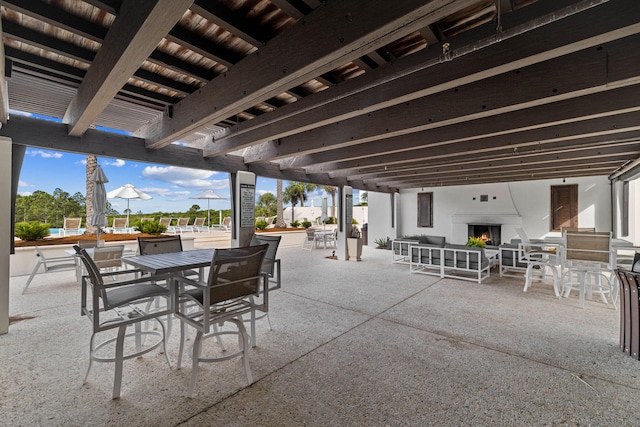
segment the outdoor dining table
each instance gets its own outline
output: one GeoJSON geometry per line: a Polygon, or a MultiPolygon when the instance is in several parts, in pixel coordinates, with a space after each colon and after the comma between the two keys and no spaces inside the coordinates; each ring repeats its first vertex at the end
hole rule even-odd
{"type": "Polygon", "coordinates": [[[213,258],[214,249],[198,249],[186,251],[165,253],[147,255],[139,255],[130,257],[122,258],[122,262],[152,274],[157,274],[174,273],[185,270],[194,269],[200,269],[201,276],[203,268],[210,265],[213,258]]]}
{"type": "MultiPolygon", "coordinates": [[[[638,248],[628,241],[620,238],[611,238],[611,250],[612,254],[611,265],[615,268],[620,260],[625,257],[622,253],[631,251],[635,252],[638,248]]],[[[577,273],[579,286],[579,307],[584,308],[585,295],[587,291],[586,286],[586,275],[590,270],[587,265],[582,268],[576,268],[573,270],[577,273]]],[[[563,237],[555,237],[551,236],[542,239],[541,244],[548,244],[556,246],[560,250],[564,250],[566,243],[563,237]]],[[[561,271],[566,268],[561,260],[561,271]]],[[[561,278],[565,278],[565,275],[561,273],[561,278]]]]}

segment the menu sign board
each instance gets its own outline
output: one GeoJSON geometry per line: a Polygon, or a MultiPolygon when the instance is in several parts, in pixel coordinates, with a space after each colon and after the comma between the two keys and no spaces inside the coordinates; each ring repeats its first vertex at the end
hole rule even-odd
{"type": "Polygon", "coordinates": [[[251,184],[240,184],[240,228],[255,228],[255,185],[251,184]]]}

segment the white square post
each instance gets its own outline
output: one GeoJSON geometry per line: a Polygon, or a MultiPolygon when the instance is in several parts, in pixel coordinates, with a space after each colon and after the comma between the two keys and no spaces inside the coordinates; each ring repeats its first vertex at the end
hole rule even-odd
{"type": "Polygon", "coordinates": [[[11,197],[12,175],[12,139],[0,136],[0,182],[3,183],[0,187],[0,200],[6,201],[2,205],[0,213],[0,246],[0,335],[8,333],[9,321],[9,294],[10,272],[10,239],[13,238],[13,230],[11,226],[11,197]]]}
{"type": "Polygon", "coordinates": [[[340,211],[338,227],[339,233],[338,232],[337,256],[339,260],[349,260],[347,241],[351,228],[353,215],[353,191],[351,186],[344,186],[340,192],[340,203],[339,207],[340,211]]]}
{"type": "Polygon", "coordinates": [[[256,177],[254,173],[242,171],[237,171],[235,178],[235,184],[232,188],[234,193],[232,198],[233,206],[233,215],[232,226],[233,224],[231,247],[238,247],[249,246],[252,235],[255,233],[255,197],[256,177]]]}

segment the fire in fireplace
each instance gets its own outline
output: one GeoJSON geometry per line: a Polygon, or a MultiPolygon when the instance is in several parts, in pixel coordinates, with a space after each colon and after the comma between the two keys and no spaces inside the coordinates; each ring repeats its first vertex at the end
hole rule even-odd
{"type": "Polygon", "coordinates": [[[501,244],[501,224],[468,224],[468,235],[471,237],[478,237],[482,239],[488,245],[493,246],[497,246],[501,244]]]}

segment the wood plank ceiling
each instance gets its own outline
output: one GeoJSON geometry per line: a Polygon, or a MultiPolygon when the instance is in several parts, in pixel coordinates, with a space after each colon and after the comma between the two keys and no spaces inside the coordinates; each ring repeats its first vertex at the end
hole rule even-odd
{"type": "Polygon", "coordinates": [[[13,138],[13,143],[120,158],[231,172],[246,170],[261,176],[387,192],[408,188],[610,174],[640,157],[640,2],[633,0],[293,0],[2,0],[3,80],[0,85],[0,135],[13,138]],[[62,121],[54,122],[21,115],[15,111],[51,116],[62,121]],[[104,132],[101,127],[124,130],[130,135],[104,132]]]}

